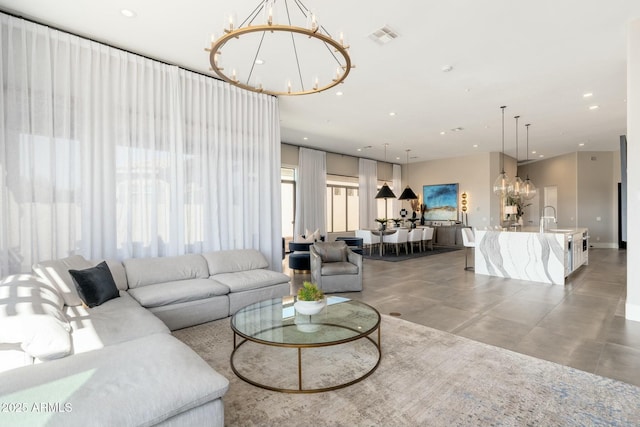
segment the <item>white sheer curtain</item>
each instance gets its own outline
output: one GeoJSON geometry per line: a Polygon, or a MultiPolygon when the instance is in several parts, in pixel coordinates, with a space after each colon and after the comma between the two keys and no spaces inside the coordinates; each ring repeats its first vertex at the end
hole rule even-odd
{"type": "Polygon", "coordinates": [[[162,256],[222,249],[255,248],[266,254],[273,269],[281,269],[280,180],[280,141],[277,99],[238,89],[215,80],[0,13],[1,74],[0,135],[0,276],[29,270],[34,262],[80,254],[90,259],[162,256]]]}
{"type": "Polygon", "coordinates": [[[377,205],[375,197],[377,193],[377,161],[359,158],[359,225],[360,229],[371,229],[376,228],[375,218],[377,217],[377,205]]]}
{"type": "MultiPolygon", "coordinates": [[[[392,168],[392,189],[398,198],[402,193],[403,189],[402,185],[401,166],[393,163],[392,168]]],[[[395,218],[400,218],[401,201],[396,198],[391,200],[391,212],[390,217],[395,218]]]]}
{"type": "Polygon", "coordinates": [[[319,228],[321,235],[326,235],[326,153],[321,151],[301,147],[299,150],[299,166],[296,187],[295,236],[305,234],[306,228],[312,232],[319,228]]]}

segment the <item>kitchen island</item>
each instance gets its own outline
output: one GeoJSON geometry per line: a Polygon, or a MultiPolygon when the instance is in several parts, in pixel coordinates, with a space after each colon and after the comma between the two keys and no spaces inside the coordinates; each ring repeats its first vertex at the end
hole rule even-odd
{"type": "Polygon", "coordinates": [[[520,231],[475,230],[475,273],[486,275],[555,284],[564,285],[566,277],[582,265],[588,263],[588,228],[575,228],[551,229],[542,233],[534,228],[526,228],[520,231]]]}

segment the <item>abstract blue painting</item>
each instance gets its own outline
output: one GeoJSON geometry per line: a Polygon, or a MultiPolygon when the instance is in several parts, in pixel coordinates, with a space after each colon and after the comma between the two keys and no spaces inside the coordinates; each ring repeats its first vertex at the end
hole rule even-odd
{"type": "Polygon", "coordinates": [[[453,184],[423,185],[423,202],[426,206],[426,210],[424,216],[426,220],[458,220],[458,183],[453,184]]]}

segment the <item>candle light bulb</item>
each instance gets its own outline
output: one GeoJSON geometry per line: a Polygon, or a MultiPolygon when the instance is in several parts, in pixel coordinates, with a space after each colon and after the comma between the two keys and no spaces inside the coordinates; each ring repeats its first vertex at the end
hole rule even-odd
{"type": "Polygon", "coordinates": [[[341,45],[344,46],[344,33],[342,32],[340,32],[340,36],[339,40],[341,45]]]}

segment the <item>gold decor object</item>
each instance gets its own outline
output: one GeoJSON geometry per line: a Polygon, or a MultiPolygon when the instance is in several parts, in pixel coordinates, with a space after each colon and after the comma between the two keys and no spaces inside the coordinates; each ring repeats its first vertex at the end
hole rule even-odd
{"type": "Polygon", "coordinates": [[[466,213],[468,209],[468,196],[466,192],[463,192],[461,195],[461,203],[462,207],[461,209],[463,213],[466,213]]]}
{"type": "Polygon", "coordinates": [[[293,0],[290,8],[290,0],[262,0],[247,18],[238,25],[233,15],[227,17],[222,37],[216,38],[212,36],[211,45],[204,50],[209,52],[211,68],[221,79],[231,84],[250,91],[274,95],[304,95],[322,92],[343,82],[353,67],[343,33],[337,39],[333,38],[319,22],[317,16],[312,12],[299,0],[293,0]],[[278,22],[279,11],[282,22],[278,22]],[[261,80],[272,77],[272,81],[261,80]]]}

